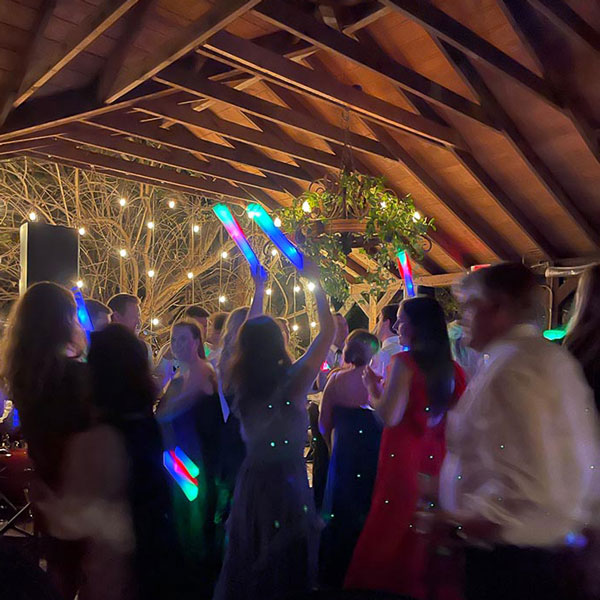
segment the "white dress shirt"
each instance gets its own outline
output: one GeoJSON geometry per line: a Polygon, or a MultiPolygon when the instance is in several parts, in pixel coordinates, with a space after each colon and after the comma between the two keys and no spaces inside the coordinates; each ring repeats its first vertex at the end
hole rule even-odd
{"type": "Polygon", "coordinates": [[[550,547],[567,543],[571,535],[580,531],[590,518],[591,506],[596,501],[595,476],[600,466],[599,456],[598,427],[592,393],[579,366],[566,350],[543,339],[536,328],[530,325],[518,325],[505,337],[494,342],[485,351],[483,363],[455,408],[449,412],[447,422],[447,454],[441,471],[440,496],[442,507],[460,519],[483,518],[499,525],[502,543],[521,546],[550,547]]]}
{"type": "Polygon", "coordinates": [[[398,336],[391,336],[383,341],[380,350],[372,359],[370,363],[370,366],[373,371],[379,375],[385,378],[388,366],[389,366],[392,356],[403,351],[403,347],[399,342],[398,336]]]}

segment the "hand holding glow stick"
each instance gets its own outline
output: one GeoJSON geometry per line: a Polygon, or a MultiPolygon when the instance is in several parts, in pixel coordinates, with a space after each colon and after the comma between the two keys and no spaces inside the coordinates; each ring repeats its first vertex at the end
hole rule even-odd
{"type": "Polygon", "coordinates": [[[247,208],[248,217],[252,219],[261,229],[270,240],[290,261],[299,270],[303,270],[304,260],[303,255],[293,243],[275,225],[271,217],[261,205],[257,204],[250,204],[247,208]]]}
{"type": "Polygon", "coordinates": [[[398,265],[403,279],[407,298],[408,297],[413,297],[416,295],[409,256],[405,250],[399,250],[397,254],[398,265]]]}

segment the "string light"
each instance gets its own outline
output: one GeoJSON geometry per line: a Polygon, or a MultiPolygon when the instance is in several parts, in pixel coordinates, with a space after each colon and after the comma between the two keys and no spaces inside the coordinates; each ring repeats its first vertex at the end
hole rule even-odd
{"type": "Polygon", "coordinates": [[[33,211],[29,213],[28,217],[30,221],[36,221],[37,219],[37,214],[33,211]]]}
{"type": "Polygon", "coordinates": [[[295,285],[293,289],[294,292],[296,293],[300,292],[300,288],[301,289],[298,285],[295,285]]]}
{"type": "Polygon", "coordinates": [[[127,253],[126,249],[123,249],[123,248],[119,250],[119,253],[120,257],[124,258],[127,257],[127,253]]]}
{"type": "Polygon", "coordinates": [[[160,323],[159,319],[155,317],[156,318],[152,318],[151,322],[153,326],[156,326],[160,324],[160,323]]]}
{"type": "Polygon", "coordinates": [[[271,296],[272,293],[272,289],[271,288],[267,288],[265,291],[265,292],[267,296],[271,296]]]}
{"type": "Polygon", "coordinates": [[[292,329],[295,333],[296,332],[300,329],[299,328],[298,324],[294,323],[292,327],[292,329]]]}
{"type": "Polygon", "coordinates": [[[380,206],[383,210],[384,209],[387,207],[387,203],[384,201],[383,200],[380,204],[380,206]]]}
{"type": "Polygon", "coordinates": [[[194,273],[190,271],[190,272],[187,273],[188,280],[189,278],[190,280],[194,278],[194,273]]]}
{"type": "Polygon", "coordinates": [[[228,257],[228,253],[227,251],[223,251],[221,255],[221,256],[223,259],[227,259],[228,257]]]}
{"type": "Polygon", "coordinates": [[[310,324],[311,329],[312,328],[315,328],[316,326],[316,322],[312,321],[310,324]]]}
{"type": "Polygon", "coordinates": [[[83,280],[78,280],[76,283],[77,288],[81,289],[82,288],[84,287],[84,283],[83,280]]]}
{"type": "Polygon", "coordinates": [[[153,221],[149,221],[147,224],[148,229],[152,230],[153,228],[154,230],[155,225],[153,221]]]}
{"type": "Polygon", "coordinates": [[[193,231],[194,233],[198,233],[200,230],[199,224],[198,226],[197,224],[193,226],[193,231]]]}
{"type": "Polygon", "coordinates": [[[126,199],[122,197],[122,198],[119,199],[119,204],[121,207],[125,207],[127,203],[126,199]]]}
{"type": "Polygon", "coordinates": [[[274,247],[271,251],[271,255],[274,257],[276,257],[278,254],[278,250],[275,248],[274,247]]]}
{"type": "Polygon", "coordinates": [[[84,227],[80,227],[78,231],[78,232],[80,236],[84,236],[86,232],[86,229],[84,227]]]}
{"type": "Polygon", "coordinates": [[[282,222],[280,218],[278,217],[277,216],[274,220],[274,225],[279,228],[280,227],[282,226],[282,222]]]}
{"type": "Polygon", "coordinates": [[[308,201],[306,200],[305,200],[302,205],[302,210],[307,213],[310,213],[312,209],[308,201]]]}
{"type": "Polygon", "coordinates": [[[219,300],[219,304],[220,302],[221,304],[226,302],[226,300],[227,300],[225,296],[220,296],[218,300],[219,300]]]}
{"type": "Polygon", "coordinates": [[[148,277],[153,278],[155,276],[155,272],[152,268],[151,270],[149,270],[147,274],[148,274],[148,277]]]}
{"type": "Polygon", "coordinates": [[[311,282],[309,282],[307,286],[308,290],[312,292],[313,291],[314,291],[316,287],[315,283],[311,282]]]}
{"type": "Polygon", "coordinates": [[[413,215],[413,221],[417,222],[418,221],[421,219],[421,215],[419,211],[415,211],[413,215]]]}
{"type": "Polygon", "coordinates": [[[171,200],[168,203],[169,208],[174,209],[176,204],[175,201],[171,200]]]}

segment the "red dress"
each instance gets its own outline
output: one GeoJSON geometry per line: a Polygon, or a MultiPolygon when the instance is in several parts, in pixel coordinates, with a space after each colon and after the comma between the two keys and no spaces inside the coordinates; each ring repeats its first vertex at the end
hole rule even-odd
{"type": "MultiPolygon", "coordinates": [[[[445,452],[445,419],[433,427],[428,426],[430,416],[425,378],[408,353],[403,353],[393,357],[392,361],[403,360],[413,373],[407,407],[401,422],[396,426],[384,428],[380,448],[377,475],[368,517],[354,552],[346,577],[344,588],[352,589],[374,590],[407,595],[420,599],[426,597],[426,578],[427,552],[426,537],[416,532],[413,521],[421,495],[419,473],[435,477],[439,475],[445,452]]],[[[456,402],[465,388],[465,378],[462,369],[455,363],[455,388],[452,403],[456,402]]]]}

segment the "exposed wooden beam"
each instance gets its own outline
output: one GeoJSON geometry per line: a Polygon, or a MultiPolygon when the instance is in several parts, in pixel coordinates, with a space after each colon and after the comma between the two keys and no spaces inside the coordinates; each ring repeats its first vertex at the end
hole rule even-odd
{"type": "Polygon", "coordinates": [[[72,122],[131,107],[143,98],[156,98],[174,94],[172,88],[153,82],[148,82],[133,93],[125,97],[119,102],[109,106],[97,104],[94,86],[86,86],[82,88],[64,91],[44,98],[30,100],[12,112],[0,130],[0,142],[27,135],[35,135],[50,129],[72,122]]]}
{"type": "Polygon", "coordinates": [[[441,42],[441,47],[450,61],[467,82],[477,93],[486,109],[490,112],[501,126],[507,138],[514,148],[555,201],[596,246],[600,247],[600,231],[587,216],[583,214],[533,148],[520,132],[477,71],[464,53],[445,42],[441,42]]]}
{"type": "Polygon", "coordinates": [[[17,141],[15,142],[9,142],[5,144],[0,144],[0,156],[4,156],[15,153],[42,148],[53,143],[52,138],[37,138],[37,139],[17,141]]]}
{"type": "Polygon", "coordinates": [[[541,69],[556,95],[565,107],[565,112],[571,120],[592,154],[600,163],[600,151],[597,128],[583,112],[577,101],[573,98],[563,72],[556,65],[550,49],[545,44],[539,33],[541,25],[537,13],[530,5],[519,0],[500,0],[500,4],[519,37],[541,69]]]}
{"type": "Polygon", "coordinates": [[[119,74],[123,69],[128,56],[141,32],[145,26],[149,15],[157,3],[157,0],[139,0],[135,7],[127,14],[121,37],[115,45],[111,53],[108,57],[100,74],[97,89],[97,95],[99,102],[107,97],[119,74]]]}
{"type": "Polygon", "coordinates": [[[94,152],[90,152],[76,147],[69,142],[63,141],[47,147],[42,150],[41,154],[45,156],[77,162],[85,165],[108,169],[126,179],[129,174],[155,181],[158,186],[164,182],[176,185],[183,189],[197,193],[212,194],[238,200],[249,201],[249,195],[240,188],[221,181],[211,181],[166,168],[154,167],[118,157],[114,157],[94,152]]]}
{"type": "Polygon", "coordinates": [[[368,52],[355,40],[328,27],[302,12],[278,0],[266,0],[255,9],[264,19],[312,43],[321,49],[335,54],[382,75],[401,87],[429,99],[439,105],[467,116],[489,126],[494,126],[481,107],[466,98],[381,54],[368,52]]]}
{"type": "Polygon", "coordinates": [[[238,170],[223,162],[205,162],[196,158],[188,152],[177,149],[161,149],[142,143],[130,141],[123,137],[118,136],[106,130],[102,130],[88,125],[73,125],[61,137],[68,140],[97,148],[111,151],[149,161],[181,169],[258,188],[280,192],[284,191],[281,186],[273,184],[268,178],[238,170]]]}
{"type": "Polygon", "coordinates": [[[226,138],[241,141],[268,150],[276,150],[301,159],[320,165],[339,168],[339,162],[334,155],[295,142],[285,141],[271,134],[219,118],[210,111],[196,112],[189,106],[177,104],[169,100],[164,102],[155,100],[141,102],[135,107],[143,112],[162,117],[188,126],[199,127],[217,133],[226,138]]]}
{"type": "Polygon", "coordinates": [[[54,55],[39,57],[39,66],[32,66],[31,71],[27,74],[15,100],[15,106],[19,106],[53,77],[78,55],[88,47],[138,2],[140,0],[106,0],[86,19],[79,26],[73,27],[73,31],[54,55]]]}
{"type": "Polygon", "coordinates": [[[198,78],[188,71],[177,66],[173,66],[161,73],[156,79],[161,83],[173,86],[183,91],[203,97],[211,98],[227,104],[248,113],[327,139],[340,143],[347,141],[358,151],[365,152],[383,158],[392,158],[386,150],[375,140],[343,129],[332,125],[322,120],[304,115],[249,94],[209,80],[198,78]]]}
{"type": "Polygon", "coordinates": [[[421,0],[381,0],[384,4],[393,8],[408,18],[418,23],[435,36],[439,37],[449,44],[459,49],[475,60],[482,61],[494,68],[499,72],[509,77],[551,105],[562,110],[562,107],[546,84],[544,80],[517,61],[432,4],[421,0]]]}
{"type": "Polygon", "coordinates": [[[115,82],[105,100],[109,103],[115,102],[119,98],[156,74],[163,69],[199,46],[215,33],[226,27],[240,16],[255,6],[261,0],[218,0],[198,19],[189,25],[174,39],[159,48],[156,54],[144,59],[134,66],[124,65],[124,69],[117,77],[115,82]]]}
{"type": "Polygon", "coordinates": [[[4,123],[9,113],[12,109],[19,90],[23,83],[40,42],[43,38],[43,33],[53,13],[56,4],[56,0],[44,0],[37,14],[36,22],[33,27],[30,34],[30,41],[28,47],[20,58],[20,62],[17,68],[10,78],[10,84],[4,92],[0,100],[0,126],[4,123]]]}
{"type": "MultiPolygon", "coordinates": [[[[251,42],[222,31],[206,42],[201,51],[206,51],[235,66],[241,65],[247,69],[277,83],[318,97],[336,105],[346,107],[374,121],[444,144],[461,145],[461,141],[448,129],[374,96],[370,96],[353,86],[344,84],[332,77],[324,77],[310,69],[262,48],[251,42]]],[[[351,39],[339,34],[350,42],[356,43],[351,39]]]]}
{"type": "Polygon", "coordinates": [[[117,132],[137,137],[173,148],[198,153],[211,158],[244,164],[272,174],[307,182],[311,182],[311,176],[302,169],[290,164],[275,160],[261,154],[250,154],[239,147],[233,148],[201,139],[179,123],[174,124],[170,129],[164,129],[154,122],[142,122],[137,120],[135,115],[108,114],[99,116],[87,122],[93,125],[117,132]]]}
{"type": "Polygon", "coordinates": [[[575,37],[580,39],[587,43],[595,51],[600,52],[600,32],[590,25],[563,0],[527,0],[541,12],[562,31],[569,36],[575,37]]]}
{"type": "Polygon", "coordinates": [[[389,12],[389,8],[379,2],[371,4],[359,4],[355,6],[351,6],[346,8],[342,7],[341,14],[341,22],[342,30],[348,34],[352,34],[361,29],[367,27],[374,22],[383,18],[389,12]]]}

